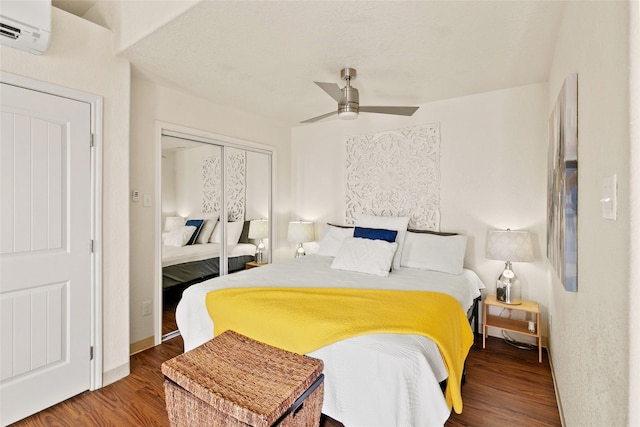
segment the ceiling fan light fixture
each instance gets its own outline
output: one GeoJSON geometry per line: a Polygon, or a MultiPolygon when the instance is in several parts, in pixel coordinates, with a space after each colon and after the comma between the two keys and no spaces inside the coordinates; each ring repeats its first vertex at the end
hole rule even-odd
{"type": "Polygon", "coordinates": [[[356,99],[345,97],[346,99],[344,103],[339,103],[338,108],[338,117],[343,120],[353,120],[357,118],[359,113],[358,96],[357,90],[351,93],[344,91],[346,95],[352,95],[356,99]]]}
{"type": "MultiPolygon", "coordinates": [[[[314,82],[319,87],[338,103],[337,115],[340,119],[347,120],[352,120],[357,118],[360,111],[371,113],[411,116],[420,107],[394,106],[360,106],[358,89],[351,85],[351,80],[355,79],[357,74],[356,70],[352,68],[345,68],[341,70],[341,77],[346,83],[345,87],[341,88],[336,83],[314,82]]],[[[336,109],[334,111],[302,121],[301,123],[311,123],[336,114],[336,109]]]]}
{"type": "Polygon", "coordinates": [[[338,117],[343,120],[353,120],[357,118],[358,116],[358,112],[354,111],[342,111],[338,113],[338,117]]]}

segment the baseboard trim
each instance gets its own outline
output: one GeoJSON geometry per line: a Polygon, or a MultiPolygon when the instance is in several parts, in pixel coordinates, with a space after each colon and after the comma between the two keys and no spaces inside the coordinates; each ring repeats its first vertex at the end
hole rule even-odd
{"type": "Polygon", "coordinates": [[[130,374],[130,366],[129,362],[113,369],[104,372],[103,375],[102,388],[117,381],[124,378],[130,374]]]}
{"type": "Polygon", "coordinates": [[[155,343],[154,336],[151,336],[144,339],[130,344],[130,355],[134,355],[135,354],[145,350],[154,346],[155,343]]]}
{"type": "Polygon", "coordinates": [[[566,426],[560,395],[558,390],[558,386],[556,378],[554,366],[553,361],[549,347],[547,345],[547,354],[550,366],[554,388],[554,392],[555,394],[562,427],[566,426]]]}

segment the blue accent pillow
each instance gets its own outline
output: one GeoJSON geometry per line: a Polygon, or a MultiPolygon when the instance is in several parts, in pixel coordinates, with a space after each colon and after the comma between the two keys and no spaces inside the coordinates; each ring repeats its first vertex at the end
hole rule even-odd
{"type": "Polygon", "coordinates": [[[189,240],[186,244],[187,245],[192,245],[196,242],[197,238],[201,231],[204,223],[204,220],[188,220],[185,224],[185,226],[192,226],[196,227],[196,229],[189,240]]]}
{"type": "Polygon", "coordinates": [[[396,239],[398,232],[395,230],[381,229],[373,228],[355,227],[353,237],[360,238],[364,238],[374,240],[382,240],[393,243],[396,239]]]}

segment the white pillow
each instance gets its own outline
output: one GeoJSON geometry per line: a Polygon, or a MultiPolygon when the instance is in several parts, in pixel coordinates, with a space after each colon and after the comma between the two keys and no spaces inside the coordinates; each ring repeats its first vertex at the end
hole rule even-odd
{"type": "Polygon", "coordinates": [[[355,223],[358,226],[362,227],[386,229],[399,231],[396,240],[398,247],[396,255],[393,260],[393,266],[396,270],[400,268],[405,236],[406,235],[408,223],[410,218],[408,217],[389,217],[375,216],[364,214],[360,214],[356,216],[355,223]]]}
{"type": "Polygon", "coordinates": [[[204,223],[199,235],[196,240],[196,244],[203,244],[208,242],[213,232],[218,220],[219,216],[218,214],[212,214],[204,218],[204,223]]]}
{"type": "Polygon", "coordinates": [[[220,221],[219,221],[215,223],[215,226],[211,236],[209,240],[210,243],[220,243],[221,241],[221,225],[220,221]]]}
{"type": "Polygon", "coordinates": [[[398,245],[396,242],[391,243],[383,240],[375,240],[360,238],[346,237],[332,263],[331,268],[335,269],[352,271],[381,276],[388,276],[391,269],[392,261],[398,245]]]}
{"type": "Polygon", "coordinates": [[[345,228],[329,225],[327,231],[319,242],[318,255],[329,256],[335,257],[339,250],[345,238],[353,236],[354,228],[351,227],[345,228]]]}
{"type": "Polygon", "coordinates": [[[244,225],[244,221],[238,221],[234,222],[227,222],[227,245],[234,245],[238,244],[244,225]]]}
{"type": "Polygon", "coordinates": [[[163,245],[180,247],[185,246],[192,236],[196,230],[196,226],[182,226],[181,228],[168,232],[163,242],[165,244],[163,245]]]}
{"type": "Polygon", "coordinates": [[[173,231],[179,229],[185,225],[187,219],[183,217],[166,217],[165,222],[165,226],[164,230],[168,232],[173,231]]]}
{"type": "Polygon", "coordinates": [[[453,274],[461,274],[463,270],[464,258],[466,250],[467,236],[461,235],[444,236],[426,233],[419,233],[407,232],[405,242],[404,248],[401,259],[401,265],[407,267],[438,271],[453,274]]]}
{"type": "MultiPolygon", "coordinates": [[[[238,221],[234,222],[227,222],[227,245],[236,245],[240,238],[244,224],[244,221],[238,221]]],[[[221,243],[222,227],[221,222],[217,222],[214,230],[209,241],[212,243],[221,243]]]]}

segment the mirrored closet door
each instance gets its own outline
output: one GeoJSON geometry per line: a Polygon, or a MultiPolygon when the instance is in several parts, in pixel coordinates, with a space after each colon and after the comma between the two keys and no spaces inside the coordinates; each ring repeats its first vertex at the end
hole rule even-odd
{"type": "Polygon", "coordinates": [[[161,267],[162,305],[163,309],[162,324],[163,340],[173,337],[178,333],[175,321],[175,309],[184,290],[196,284],[222,275],[231,274],[268,263],[270,259],[268,245],[271,227],[269,221],[271,206],[271,153],[235,145],[231,146],[219,141],[162,134],[162,184],[161,218],[162,230],[161,267]]]}

